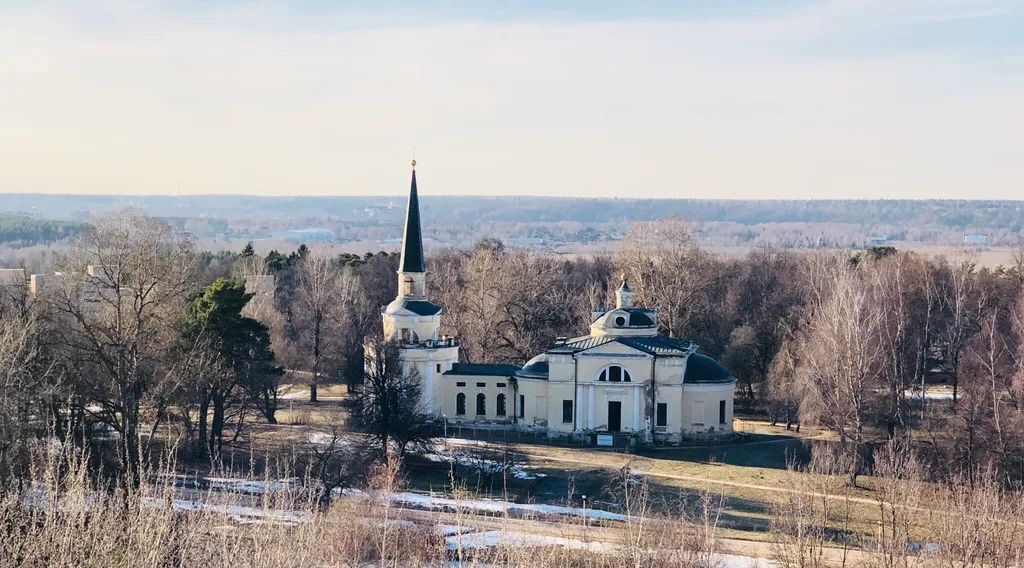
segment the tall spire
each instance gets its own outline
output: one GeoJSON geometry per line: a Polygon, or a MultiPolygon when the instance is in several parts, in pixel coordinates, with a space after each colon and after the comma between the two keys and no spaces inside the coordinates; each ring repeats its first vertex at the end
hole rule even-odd
{"type": "Polygon", "coordinates": [[[403,237],[402,251],[399,268],[399,272],[406,273],[425,273],[423,248],[415,169],[416,161],[412,160],[412,177],[403,237]]]}

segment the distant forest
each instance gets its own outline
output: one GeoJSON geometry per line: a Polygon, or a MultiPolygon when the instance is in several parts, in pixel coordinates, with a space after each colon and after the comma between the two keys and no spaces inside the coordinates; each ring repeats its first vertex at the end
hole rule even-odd
{"type": "Polygon", "coordinates": [[[25,246],[55,242],[74,236],[85,226],[81,223],[72,221],[40,219],[24,215],[20,215],[0,213],[0,242],[15,246],[25,246]]]}
{"type": "MultiPolygon", "coordinates": [[[[866,246],[874,239],[947,245],[960,244],[964,234],[978,233],[987,235],[986,245],[1002,246],[1018,244],[1024,227],[1024,201],[882,200],[805,200],[607,199],[514,196],[492,197],[433,196],[421,194],[421,210],[432,239],[441,245],[468,246],[480,238],[529,239],[552,243],[590,243],[619,240],[632,222],[678,217],[695,223],[700,241],[710,246],[752,246],[770,244],[787,248],[845,248],[866,246]]],[[[0,194],[0,212],[8,213],[1,218],[0,242],[28,244],[57,241],[77,231],[78,223],[96,215],[129,207],[160,217],[197,236],[221,236],[242,241],[265,238],[274,230],[314,227],[330,228],[341,242],[399,238],[406,198],[399,196],[325,197],[272,197],[225,195],[179,196],[111,196],[0,194]]]]}
{"type": "MultiPolygon", "coordinates": [[[[728,222],[742,224],[777,223],[834,223],[911,225],[920,226],[931,225],[955,229],[1004,229],[1012,231],[1024,231],[1024,201],[964,200],[720,200],[698,199],[606,199],[516,196],[489,197],[477,196],[437,196],[421,194],[421,206],[426,217],[460,217],[464,219],[519,222],[542,221],[549,222],[572,221],[589,223],[613,220],[652,220],[673,216],[701,222],[728,222]]],[[[133,207],[161,217],[214,217],[227,219],[256,216],[268,218],[330,216],[345,219],[361,216],[369,208],[391,205],[404,209],[406,196],[284,197],[221,195],[173,196],[54,195],[42,194],[0,194],[0,211],[12,213],[30,213],[47,218],[72,219],[87,214],[133,207]]]]}

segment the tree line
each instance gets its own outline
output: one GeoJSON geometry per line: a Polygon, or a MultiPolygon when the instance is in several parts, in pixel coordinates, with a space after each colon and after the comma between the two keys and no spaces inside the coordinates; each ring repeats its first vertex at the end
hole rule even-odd
{"type": "MultiPolygon", "coordinates": [[[[994,470],[1006,480],[1024,478],[1024,350],[1024,254],[1011,266],[992,270],[879,246],[860,253],[796,253],[765,247],[732,258],[702,250],[686,222],[671,219],[633,225],[620,249],[613,254],[559,258],[506,249],[498,240],[484,240],[471,250],[443,250],[429,257],[429,294],[443,306],[442,333],[460,336],[464,361],[522,363],[548,348],[555,338],[586,333],[593,309],[610,305],[622,274],[630,281],[636,304],[657,308],[661,333],[694,340],[704,353],[721,359],[737,378],[738,408],[796,428],[807,424],[833,431],[844,449],[851,483],[870,466],[876,444],[897,439],[913,444],[935,478],[956,479],[994,470]],[[948,400],[927,397],[939,384],[948,386],[948,400]]],[[[404,446],[430,434],[422,430],[395,431],[376,401],[417,399],[397,385],[392,349],[375,350],[392,361],[366,361],[364,343],[381,335],[380,307],[395,298],[397,257],[387,252],[324,257],[305,248],[259,257],[250,246],[237,253],[204,253],[162,221],[126,211],[92,223],[58,261],[60,272],[34,297],[8,289],[0,305],[0,472],[27,467],[30,441],[52,435],[101,451],[95,453],[132,477],[161,444],[174,444],[163,428],[181,432],[183,447],[202,459],[214,460],[254,422],[275,423],[281,384],[287,374],[310,385],[310,399],[316,402],[319,384],[370,382],[356,402],[354,424],[404,446]],[[377,367],[381,376],[364,376],[365,369],[377,367]]]]}

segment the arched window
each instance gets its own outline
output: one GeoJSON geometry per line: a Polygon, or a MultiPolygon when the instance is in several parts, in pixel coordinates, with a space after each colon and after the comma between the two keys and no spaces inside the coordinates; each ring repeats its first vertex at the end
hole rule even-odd
{"type": "Polygon", "coordinates": [[[496,416],[506,416],[506,398],[505,394],[498,394],[496,401],[496,416]]]}
{"type": "Polygon", "coordinates": [[[631,382],[631,378],[628,372],[620,366],[616,365],[612,365],[607,368],[602,370],[598,378],[599,381],[618,382],[631,382]]]}
{"type": "Polygon", "coordinates": [[[476,415],[482,416],[486,414],[486,399],[485,394],[481,393],[476,396],[476,415]]]}
{"type": "Polygon", "coordinates": [[[463,393],[458,393],[456,399],[456,415],[466,415],[466,395],[463,393]]]}

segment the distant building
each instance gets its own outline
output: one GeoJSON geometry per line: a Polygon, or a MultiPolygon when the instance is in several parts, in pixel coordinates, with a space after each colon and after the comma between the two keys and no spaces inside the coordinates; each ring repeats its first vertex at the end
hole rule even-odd
{"type": "Polygon", "coordinates": [[[891,241],[887,236],[870,236],[869,241],[870,245],[875,246],[879,246],[887,244],[891,241]]]}
{"type": "Polygon", "coordinates": [[[20,287],[24,287],[27,283],[25,270],[20,268],[15,269],[0,269],[0,286],[7,287],[11,287],[15,286],[20,287]]]}
{"type": "Polygon", "coordinates": [[[963,234],[963,244],[968,245],[983,245],[988,243],[988,234],[963,234]]]}
{"type": "Polygon", "coordinates": [[[332,242],[336,239],[333,231],[323,228],[307,228],[305,229],[299,229],[279,231],[272,232],[272,238],[283,239],[302,243],[311,242],[332,242]]]}
{"type": "Polygon", "coordinates": [[[29,289],[31,296],[35,297],[48,290],[51,290],[60,285],[61,272],[54,273],[44,274],[42,273],[32,274],[30,278],[29,289]]]}

